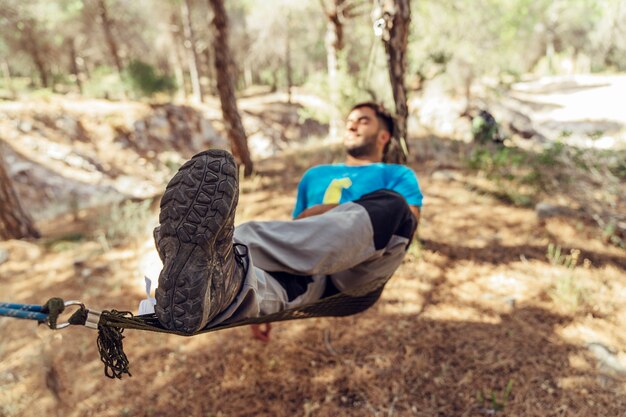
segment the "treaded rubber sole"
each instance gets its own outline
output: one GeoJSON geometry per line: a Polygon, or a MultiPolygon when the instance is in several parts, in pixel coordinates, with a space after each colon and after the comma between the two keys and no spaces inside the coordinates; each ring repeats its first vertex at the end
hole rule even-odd
{"type": "Polygon", "coordinates": [[[163,326],[169,329],[189,333],[196,332],[205,326],[207,322],[220,311],[214,311],[220,307],[212,304],[216,294],[212,294],[213,280],[222,279],[221,260],[215,246],[226,226],[232,227],[238,196],[237,168],[234,159],[228,152],[220,150],[209,150],[196,155],[181,167],[178,172],[169,182],[161,201],[159,240],[157,244],[164,259],[164,266],[159,277],[159,285],[156,291],[156,315],[163,326]]]}

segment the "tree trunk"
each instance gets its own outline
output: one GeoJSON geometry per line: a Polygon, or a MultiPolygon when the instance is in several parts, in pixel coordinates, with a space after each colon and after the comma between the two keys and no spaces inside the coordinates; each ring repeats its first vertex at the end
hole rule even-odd
{"type": "Polygon", "coordinates": [[[46,89],[49,85],[49,76],[45,61],[42,55],[41,47],[39,41],[38,36],[34,33],[36,29],[34,27],[35,23],[31,20],[24,21],[24,38],[22,38],[22,43],[24,48],[30,55],[39,73],[42,86],[46,89]]]}
{"type": "Polygon", "coordinates": [[[184,39],[185,37],[184,43],[187,54],[187,58],[189,71],[192,87],[193,96],[197,102],[203,102],[203,96],[201,88],[198,67],[198,62],[199,62],[195,38],[190,16],[190,9],[189,0],[184,0],[181,4],[181,12],[182,16],[184,39]]]}
{"type": "Polygon", "coordinates": [[[11,72],[9,64],[7,60],[3,58],[1,63],[2,67],[3,76],[5,80],[5,84],[9,90],[11,99],[15,99],[17,96],[17,94],[13,84],[11,72]]]}
{"type": "Polygon", "coordinates": [[[80,68],[81,68],[86,81],[90,81],[92,79],[91,72],[90,67],[89,69],[90,61],[87,60],[85,56],[82,56],[78,58],[80,62],[80,68]]]}
{"type": "Polygon", "coordinates": [[[47,69],[43,60],[40,55],[38,50],[35,46],[31,51],[32,56],[36,67],[39,73],[42,87],[46,88],[49,87],[49,78],[47,69]]]}
{"type": "MultiPolygon", "coordinates": [[[[12,185],[12,182],[5,168],[3,159],[0,155],[0,240],[28,238],[39,238],[40,234],[34,225],[33,221],[23,209],[20,203],[17,195],[12,185]]],[[[0,149],[4,146],[0,143],[0,149]]]]}
{"type": "Polygon", "coordinates": [[[103,31],[104,29],[105,39],[107,44],[112,58],[119,74],[122,75],[123,67],[119,55],[118,51],[118,47],[113,35],[112,30],[112,23],[108,16],[108,12],[106,4],[106,0],[98,0],[99,15],[102,23],[103,31]]]}
{"type": "Polygon", "coordinates": [[[329,137],[334,138],[338,135],[338,131],[341,124],[341,116],[339,108],[340,104],[340,89],[338,77],[339,67],[338,56],[343,47],[343,25],[338,12],[345,0],[332,0],[330,7],[327,7],[325,1],[321,0],[322,7],[328,20],[325,41],[325,45],[327,53],[327,66],[331,107],[331,113],[329,131],[329,137]]]}
{"type": "Polygon", "coordinates": [[[237,73],[230,54],[228,39],[228,22],[223,0],[209,0],[214,16],[212,23],[215,32],[213,38],[215,66],[217,79],[217,87],[221,103],[223,116],[233,153],[238,162],[244,165],[244,176],[250,176],[253,171],[253,165],[248,148],[246,135],[238,112],[235,94],[235,86],[233,76],[237,73]]]}
{"type": "Polygon", "coordinates": [[[181,38],[179,24],[179,20],[176,14],[172,13],[170,17],[170,34],[171,36],[173,53],[171,58],[174,62],[175,74],[176,80],[179,88],[182,92],[184,100],[188,98],[188,91],[184,67],[184,61],[183,54],[179,45],[184,44],[184,40],[181,38]]]}
{"type": "Polygon", "coordinates": [[[216,82],[215,84],[216,77],[215,72],[215,68],[213,64],[213,60],[211,54],[211,49],[208,45],[203,52],[205,64],[204,62],[205,75],[209,78],[209,91],[211,95],[216,95],[216,82]]]}
{"type": "Polygon", "coordinates": [[[407,136],[407,122],[408,114],[407,97],[405,81],[405,74],[407,66],[407,59],[406,55],[411,16],[410,11],[410,0],[390,0],[385,2],[385,12],[389,14],[391,21],[387,26],[388,32],[383,35],[383,40],[388,60],[389,74],[392,89],[396,112],[396,122],[395,137],[399,142],[401,146],[397,155],[390,155],[392,159],[387,162],[405,163],[408,152],[408,148],[406,140],[407,136]]]}
{"type": "Polygon", "coordinates": [[[290,30],[290,22],[291,16],[288,14],[286,21],[286,26],[285,47],[286,49],[285,54],[286,78],[287,84],[288,104],[292,104],[292,83],[293,85],[292,76],[291,49],[290,38],[291,35],[290,30]]]}
{"type": "Polygon", "coordinates": [[[249,59],[245,59],[243,65],[244,70],[243,71],[244,86],[247,88],[253,85],[254,81],[253,77],[251,60],[249,59]]]}
{"type": "Polygon", "coordinates": [[[68,39],[67,41],[69,49],[70,57],[70,73],[74,76],[76,84],[81,94],[83,93],[83,89],[80,72],[78,67],[76,50],[75,45],[74,39],[68,39]]]}

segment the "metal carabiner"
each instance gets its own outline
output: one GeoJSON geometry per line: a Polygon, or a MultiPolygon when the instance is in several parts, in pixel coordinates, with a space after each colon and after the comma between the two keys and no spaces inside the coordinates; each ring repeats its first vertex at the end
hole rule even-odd
{"type": "MultiPolygon", "coordinates": [[[[66,308],[72,306],[80,306],[80,308],[84,309],[85,307],[83,303],[79,301],[75,300],[71,300],[69,301],[65,301],[64,303],[64,307],[66,308]]],[[[71,323],[67,322],[62,322],[64,323],[57,323],[57,325],[52,329],[56,330],[60,330],[69,327],[71,323]]]]}

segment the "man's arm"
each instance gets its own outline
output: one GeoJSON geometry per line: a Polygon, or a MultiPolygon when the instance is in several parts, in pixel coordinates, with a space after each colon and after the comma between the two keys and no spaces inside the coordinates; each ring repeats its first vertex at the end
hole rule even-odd
{"type": "Polygon", "coordinates": [[[419,206],[409,205],[409,207],[415,218],[419,225],[419,223],[421,213],[421,209],[419,206]]]}
{"type": "MultiPolygon", "coordinates": [[[[300,213],[295,219],[300,219],[308,217],[322,214],[338,206],[338,204],[321,204],[309,208],[300,213]]],[[[410,205],[409,207],[414,216],[419,223],[421,211],[421,208],[418,206],[410,205]]]]}
{"type": "Polygon", "coordinates": [[[295,219],[300,219],[313,216],[322,214],[338,206],[338,204],[320,204],[311,207],[301,212],[295,219]]]}

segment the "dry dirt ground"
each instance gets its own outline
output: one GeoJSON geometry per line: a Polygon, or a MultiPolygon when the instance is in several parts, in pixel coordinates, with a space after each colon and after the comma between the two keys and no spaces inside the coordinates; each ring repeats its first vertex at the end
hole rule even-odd
{"type": "MultiPolygon", "coordinates": [[[[269,344],[253,340],[248,328],[237,328],[188,338],[128,330],[124,341],[132,375],[121,380],[106,379],[96,346],[96,332],[80,326],[54,332],[31,321],[0,318],[0,417],[34,416],[191,416],[214,417],[261,416],[609,416],[626,417],[626,256],[623,249],[608,245],[599,238],[597,228],[575,219],[555,217],[539,222],[533,209],[511,207],[475,188],[475,175],[458,163],[458,145],[427,138],[413,142],[415,157],[411,164],[418,174],[426,198],[418,241],[411,247],[403,265],[388,284],[379,302],[366,312],[352,317],[312,319],[275,324],[269,344]],[[551,243],[561,249],[561,255],[548,250],[551,243]],[[456,175],[436,175],[444,168],[456,175]]],[[[39,224],[46,237],[38,242],[0,241],[0,301],[42,303],[54,296],[80,300],[95,309],[134,310],[145,296],[142,277],[154,254],[149,232],[157,217],[152,211],[145,231],[134,241],[114,245],[90,235],[92,211],[84,211],[39,224]]],[[[259,161],[257,175],[242,182],[237,222],[253,219],[290,219],[297,181],[307,166],[342,158],[335,148],[317,146],[259,161]]]]}

